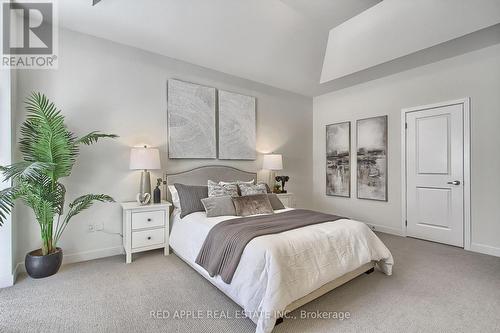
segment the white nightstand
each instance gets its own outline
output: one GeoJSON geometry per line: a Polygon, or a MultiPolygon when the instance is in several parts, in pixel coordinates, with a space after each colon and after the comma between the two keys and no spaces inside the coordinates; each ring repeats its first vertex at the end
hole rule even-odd
{"type": "Polygon", "coordinates": [[[163,200],[162,203],[146,205],[142,206],[135,202],[127,202],[121,203],[123,210],[123,244],[126,254],[126,263],[132,263],[132,253],[147,251],[160,248],[164,248],[165,255],[169,255],[169,208],[171,204],[163,200]]]}
{"type": "Polygon", "coordinates": [[[293,193],[281,193],[276,195],[278,196],[278,197],[285,207],[294,208],[295,206],[295,202],[293,193]]]}

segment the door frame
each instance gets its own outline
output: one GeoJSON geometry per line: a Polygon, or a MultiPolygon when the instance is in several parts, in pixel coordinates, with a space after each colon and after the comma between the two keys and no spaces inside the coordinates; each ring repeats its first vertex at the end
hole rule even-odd
{"type": "Polygon", "coordinates": [[[408,108],[401,109],[401,177],[402,185],[401,189],[402,205],[401,218],[402,236],[407,237],[407,227],[406,223],[407,217],[407,181],[406,158],[406,113],[437,108],[455,105],[463,105],[464,114],[463,115],[463,135],[464,161],[463,169],[464,173],[463,177],[464,209],[464,250],[471,250],[471,219],[470,174],[470,101],[470,97],[466,97],[461,99],[408,108]]]}

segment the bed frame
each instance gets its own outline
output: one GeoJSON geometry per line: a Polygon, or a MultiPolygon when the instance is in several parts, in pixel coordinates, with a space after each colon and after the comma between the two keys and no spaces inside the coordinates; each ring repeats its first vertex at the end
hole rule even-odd
{"type": "MultiPolygon", "coordinates": [[[[196,168],[188,171],[171,174],[166,174],[166,181],[168,186],[177,183],[189,185],[206,185],[208,180],[219,181],[224,181],[228,182],[237,180],[246,181],[257,180],[257,173],[244,171],[233,167],[214,165],[212,166],[205,166],[196,168]]],[[[285,308],[285,312],[290,312],[308,303],[364,273],[369,274],[374,272],[375,262],[370,262],[336,279],[331,281],[305,296],[291,303],[285,308]]],[[[197,270],[193,265],[177,254],[176,255],[194,269],[197,270]]],[[[276,324],[279,324],[284,320],[281,318],[277,320],[276,324]]],[[[167,199],[170,200],[170,194],[167,190],[167,199]]],[[[209,278],[207,280],[217,287],[209,278]]]]}

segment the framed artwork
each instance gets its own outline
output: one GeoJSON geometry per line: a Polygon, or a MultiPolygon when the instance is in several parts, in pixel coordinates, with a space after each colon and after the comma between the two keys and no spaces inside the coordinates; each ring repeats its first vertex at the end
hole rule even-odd
{"type": "Polygon", "coordinates": [[[387,116],[381,116],[365,119],[357,120],[357,197],[360,199],[365,199],[383,201],[387,201],[387,116]]]}
{"type": "Polygon", "coordinates": [[[350,122],[342,122],[344,123],[331,124],[326,126],[326,195],[333,196],[350,197],[351,169],[351,162],[350,158],[351,124],[350,122]]]}
{"type": "Polygon", "coordinates": [[[168,80],[168,99],[167,103],[168,113],[168,157],[174,159],[216,159],[216,89],[182,81],[176,80],[168,80]]]}
{"type": "Polygon", "coordinates": [[[219,159],[230,160],[256,160],[256,99],[253,97],[220,90],[218,91],[219,111],[219,159]]]}

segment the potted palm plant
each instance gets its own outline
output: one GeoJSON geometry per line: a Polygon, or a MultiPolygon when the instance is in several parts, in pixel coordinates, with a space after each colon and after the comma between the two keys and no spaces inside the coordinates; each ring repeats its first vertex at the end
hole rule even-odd
{"type": "Polygon", "coordinates": [[[80,196],[68,205],[68,210],[64,213],[66,189],[61,182],[62,178],[70,176],[74,164],[79,154],[79,145],[92,145],[102,138],[116,138],[115,134],[104,134],[96,131],[79,138],[69,131],[64,122],[64,117],[56,107],[47,97],[40,93],[34,93],[25,101],[28,112],[27,118],[21,127],[21,135],[19,146],[23,160],[8,166],[0,166],[0,171],[4,177],[4,181],[11,180],[11,187],[0,191],[0,226],[4,223],[6,216],[10,213],[15,201],[19,199],[32,209],[40,227],[41,237],[41,248],[31,252],[26,255],[25,263],[28,274],[34,278],[43,278],[57,273],[62,262],[63,252],[57,245],[65,229],[73,217],[92,206],[96,202],[111,202],[115,201],[109,196],[104,194],[88,194],[80,196]]]}

